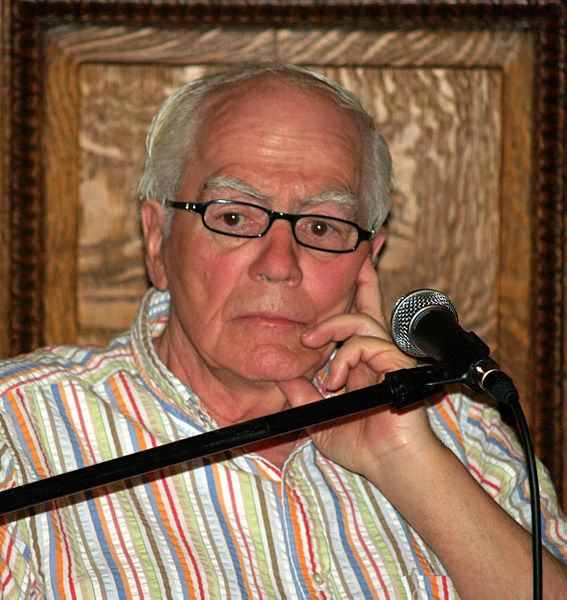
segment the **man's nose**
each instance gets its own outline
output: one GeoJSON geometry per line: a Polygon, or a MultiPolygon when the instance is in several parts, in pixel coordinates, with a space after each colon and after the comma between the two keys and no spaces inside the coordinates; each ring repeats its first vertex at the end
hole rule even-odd
{"type": "Polygon", "coordinates": [[[268,232],[261,238],[254,241],[259,251],[250,267],[250,276],[254,279],[267,280],[277,282],[287,282],[295,285],[301,281],[302,275],[298,255],[300,248],[294,237],[291,223],[284,220],[278,219],[272,225],[268,232]]]}

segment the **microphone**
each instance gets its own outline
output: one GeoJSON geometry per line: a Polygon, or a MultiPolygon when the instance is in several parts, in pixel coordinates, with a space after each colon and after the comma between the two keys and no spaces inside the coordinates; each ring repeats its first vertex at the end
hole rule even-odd
{"type": "Polygon", "coordinates": [[[530,495],[532,534],[533,580],[533,597],[538,600],[542,598],[542,542],[539,486],[536,461],[528,425],[519,402],[519,395],[512,381],[489,356],[491,350],[475,333],[464,331],[459,325],[456,311],[450,299],[444,294],[435,290],[423,289],[411,292],[398,299],[393,310],[391,321],[392,337],[400,349],[417,357],[430,357],[436,360],[449,376],[454,377],[453,382],[458,382],[485,393],[497,401],[509,406],[516,419],[519,434],[525,451],[530,495]]]}
{"type": "Polygon", "coordinates": [[[450,299],[444,293],[431,289],[423,289],[410,292],[398,299],[392,312],[391,325],[393,339],[401,350],[416,357],[431,357],[456,381],[464,383],[473,389],[484,392],[499,402],[509,404],[518,400],[518,393],[510,377],[506,375],[490,357],[490,348],[473,332],[467,332],[459,325],[457,313],[450,299]]]}

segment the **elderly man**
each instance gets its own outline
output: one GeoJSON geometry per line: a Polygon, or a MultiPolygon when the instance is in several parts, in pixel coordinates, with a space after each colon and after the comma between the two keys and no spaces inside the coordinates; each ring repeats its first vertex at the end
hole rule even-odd
{"type": "MultiPolygon", "coordinates": [[[[415,364],[391,342],[382,313],[378,280],[373,264],[384,240],[382,225],[388,211],[390,164],[388,149],[355,98],[335,84],[302,69],[273,65],[237,69],[192,83],[168,99],[152,123],[140,195],[147,268],[153,287],[144,298],[132,329],[104,349],[57,347],[5,362],[1,368],[0,455],[3,487],[10,487],[312,401],[344,389],[353,390],[377,383],[386,373],[415,364]]],[[[493,411],[464,397],[453,396],[399,413],[385,407],[295,436],[291,435],[65,499],[11,516],[0,529],[0,588],[5,598],[483,598],[530,598],[531,590],[530,516],[521,449],[493,411]]],[[[541,470],[545,541],[544,582],[547,598],[560,598],[567,589],[567,524],[560,515],[548,476],[541,470]]]]}

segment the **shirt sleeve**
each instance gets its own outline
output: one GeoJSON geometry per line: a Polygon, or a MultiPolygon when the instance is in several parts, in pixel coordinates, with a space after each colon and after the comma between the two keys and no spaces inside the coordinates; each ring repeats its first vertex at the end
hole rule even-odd
{"type": "MultiPolygon", "coordinates": [[[[503,422],[498,411],[493,407],[476,402],[461,394],[454,394],[445,398],[429,410],[429,416],[432,427],[440,438],[460,459],[472,475],[485,490],[505,511],[529,532],[532,528],[529,485],[524,450],[512,428],[503,422]]],[[[567,520],[562,513],[549,473],[541,461],[537,460],[542,522],[542,541],[545,547],[561,561],[567,564],[567,520]]]]}

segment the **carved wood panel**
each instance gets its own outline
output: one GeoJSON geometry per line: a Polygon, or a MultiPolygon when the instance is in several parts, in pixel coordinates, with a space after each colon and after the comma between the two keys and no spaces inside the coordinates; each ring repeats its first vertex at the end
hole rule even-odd
{"type": "Polygon", "coordinates": [[[356,7],[340,2],[324,8],[308,1],[299,6],[221,3],[196,7],[165,2],[99,4],[11,0],[12,12],[4,17],[2,32],[8,30],[12,45],[4,75],[13,127],[3,168],[3,185],[11,199],[0,204],[0,216],[11,213],[10,235],[2,233],[10,248],[10,271],[2,264],[11,291],[2,303],[9,317],[0,334],[5,355],[46,343],[100,341],[127,327],[146,283],[140,261],[140,244],[133,198],[142,158],[143,138],[153,112],[167,92],[200,73],[242,60],[273,58],[311,66],[341,81],[360,95],[390,143],[395,163],[396,203],[390,225],[390,239],[381,262],[387,312],[397,296],[413,287],[439,287],[453,297],[464,326],[478,332],[493,348],[495,356],[519,384],[538,451],[561,487],[567,479],[566,414],[563,401],[564,295],[564,83],[561,70],[564,59],[564,13],[558,2],[541,2],[538,8],[516,3],[477,7],[474,2],[458,6],[450,2],[431,5],[375,2],[356,7]]]}

